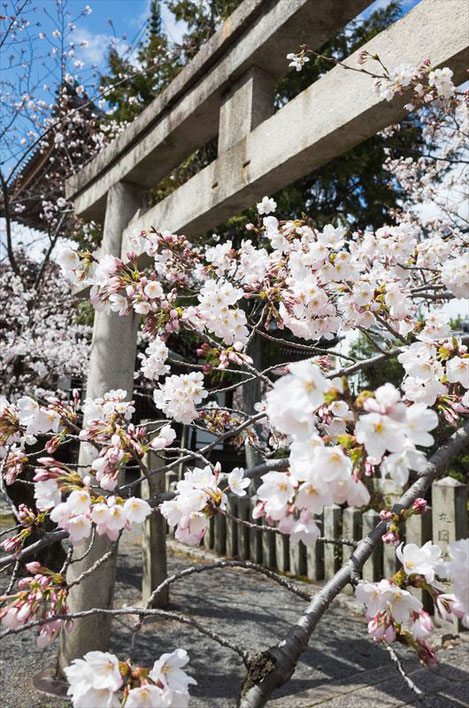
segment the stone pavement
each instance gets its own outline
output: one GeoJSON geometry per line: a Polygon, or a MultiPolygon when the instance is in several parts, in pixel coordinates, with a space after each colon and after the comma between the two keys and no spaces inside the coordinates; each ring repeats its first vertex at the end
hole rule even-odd
{"type": "MultiPolygon", "coordinates": [[[[382,708],[418,704],[383,648],[368,639],[361,609],[350,596],[344,595],[323,618],[290,683],[274,696],[269,704],[278,708],[306,708],[323,704],[329,708],[350,708],[363,705],[382,708]]],[[[259,574],[241,569],[226,569],[206,572],[184,579],[172,587],[171,609],[191,614],[209,627],[252,651],[259,651],[279,640],[302,611],[305,602],[259,574]]],[[[189,627],[160,619],[145,623],[135,647],[135,655],[143,665],[150,664],[162,653],[183,645],[190,656],[190,671],[199,683],[192,690],[191,708],[234,708],[243,674],[243,667],[239,657],[189,627]]],[[[35,690],[32,681],[36,672],[43,666],[53,666],[56,650],[55,646],[41,652],[31,635],[22,634],[4,640],[0,646],[0,704],[2,708],[63,708],[66,704],[63,699],[51,698],[35,690]]],[[[426,705],[437,708],[469,706],[469,676],[468,645],[464,640],[445,641],[446,648],[440,651],[438,668],[432,670],[419,667],[411,652],[399,648],[399,654],[415,682],[426,693],[426,705]]],[[[141,580],[139,567],[140,553],[138,538],[129,534],[122,545],[119,566],[119,580],[116,590],[116,606],[134,605],[139,602],[141,580]]],[[[129,631],[134,623],[131,617],[123,617],[114,622],[112,650],[123,659],[130,653],[129,631]]],[[[170,572],[217,558],[211,554],[199,553],[197,558],[182,555],[182,546],[172,543],[169,561],[170,572]]],[[[298,582],[304,588],[312,590],[314,586],[298,582]]]]}

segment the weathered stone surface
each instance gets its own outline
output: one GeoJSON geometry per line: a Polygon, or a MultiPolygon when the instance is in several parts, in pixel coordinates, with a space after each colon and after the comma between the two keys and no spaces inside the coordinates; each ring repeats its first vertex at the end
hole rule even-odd
{"type": "MultiPolygon", "coordinates": [[[[238,524],[234,521],[227,519],[226,530],[226,553],[228,557],[233,557],[238,555],[238,524]]],[[[237,503],[237,499],[236,495],[230,493],[228,495],[227,506],[227,510],[231,515],[236,517],[238,514],[237,503]]]]}
{"type": "MultiPolygon", "coordinates": [[[[249,533],[250,542],[249,545],[249,554],[250,560],[256,563],[262,563],[263,554],[262,553],[262,537],[264,533],[270,533],[255,530],[250,528],[249,533]]],[[[249,511],[250,509],[249,520],[252,523],[256,523],[252,516],[252,512],[256,505],[256,501],[250,497],[249,502],[249,511]]],[[[261,520],[257,520],[257,525],[262,524],[261,520]]]]}
{"type": "MultiPolygon", "coordinates": [[[[420,547],[426,542],[432,538],[432,510],[430,509],[424,514],[413,514],[405,523],[405,539],[406,543],[413,543],[420,547]]],[[[414,587],[411,592],[422,601],[426,610],[433,612],[433,603],[428,593],[414,587]]]]}
{"type": "MultiPolygon", "coordinates": [[[[340,507],[336,505],[332,505],[324,507],[324,537],[331,539],[336,539],[341,538],[341,525],[342,511],[340,507]]],[[[324,546],[325,579],[330,579],[340,566],[340,560],[341,546],[327,542],[324,546]]]]}
{"type": "MultiPolygon", "coordinates": [[[[145,603],[152,593],[167,577],[166,525],[166,521],[159,510],[155,509],[142,525],[142,558],[143,562],[142,577],[142,599],[145,603]]],[[[163,474],[152,474],[149,480],[141,481],[141,495],[143,499],[148,499],[165,490],[165,479],[163,474]]],[[[157,608],[167,608],[169,600],[169,588],[165,588],[154,599],[151,606],[157,608]]],[[[164,463],[163,459],[151,450],[147,455],[146,463],[151,471],[162,467],[164,463]]]]}
{"type": "MultiPolygon", "coordinates": [[[[362,513],[354,506],[344,508],[342,515],[342,538],[345,540],[359,541],[362,537],[362,513]]],[[[342,557],[344,563],[351,557],[353,547],[344,545],[342,548],[342,557]]],[[[347,585],[342,591],[350,595],[353,591],[353,590],[351,585],[347,585]]]]}
{"type": "Polygon", "coordinates": [[[290,557],[289,561],[290,565],[290,574],[297,576],[306,576],[307,572],[307,563],[306,546],[302,541],[294,542],[290,540],[289,547],[289,553],[290,557]]]}
{"type": "MultiPolygon", "coordinates": [[[[88,398],[98,398],[109,390],[121,388],[127,391],[127,398],[131,400],[133,388],[133,378],[136,354],[137,316],[119,317],[116,313],[96,312],[95,315],[86,393],[88,398]]],[[[91,650],[104,650],[108,649],[111,618],[102,614],[76,622],[71,633],[62,632],[58,664],[60,672],[74,660],[91,650]]],[[[109,190],[103,236],[102,253],[120,255],[122,232],[130,217],[139,206],[141,194],[132,185],[116,184],[109,190]]],[[[103,564],[97,571],[72,588],[68,598],[71,612],[99,607],[108,608],[112,606],[116,559],[115,554],[108,562],[103,564]]],[[[105,536],[97,536],[90,552],[83,561],[72,564],[66,574],[70,583],[111,548],[109,540],[105,536]]],[[[87,446],[80,446],[79,464],[89,466],[96,455],[90,452],[87,446]]],[[[78,556],[84,555],[90,542],[86,540],[76,547],[78,556]]]]}
{"type": "Polygon", "coordinates": [[[264,532],[262,535],[262,551],[263,565],[269,568],[276,568],[276,534],[274,533],[264,532]]]}
{"type": "MultiPolygon", "coordinates": [[[[250,532],[249,528],[239,523],[238,528],[238,557],[243,560],[248,560],[250,556],[250,532]]],[[[246,520],[249,520],[250,500],[246,497],[241,497],[237,499],[238,518],[246,520]]]]}
{"type": "Polygon", "coordinates": [[[432,484],[432,510],[433,540],[441,546],[443,554],[447,554],[449,543],[467,536],[467,515],[466,511],[467,499],[467,485],[460,482],[450,477],[446,477],[432,484]]]}
{"type": "MultiPolygon", "coordinates": [[[[307,575],[308,579],[314,582],[324,579],[325,575],[324,566],[324,543],[317,543],[313,546],[307,546],[306,550],[307,560],[307,575]]],[[[322,514],[317,520],[320,529],[322,534],[324,526],[324,517],[322,514]]]]}
{"type": "Polygon", "coordinates": [[[220,109],[218,140],[218,154],[222,153],[234,145],[242,138],[246,136],[257,126],[272,115],[274,111],[274,94],[275,82],[272,75],[254,66],[249,69],[228,91],[223,97],[220,109]]]}
{"type": "MultiPolygon", "coordinates": [[[[363,570],[363,579],[369,581],[376,581],[382,578],[383,544],[379,544],[373,553],[371,557],[365,564],[363,570]]],[[[379,514],[371,509],[363,514],[363,535],[367,535],[379,522],[379,514]]]]}
{"type": "Polygon", "coordinates": [[[289,572],[290,568],[289,541],[289,536],[282,534],[275,534],[276,556],[276,566],[279,571],[284,572],[289,572]]]}
{"type": "Polygon", "coordinates": [[[225,517],[221,514],[216,514],[214,518],[214,548],[215,552],[222,555],[226,553],[226,533],[227,521],[225,517]]]}
{"type": "MultiPolygon", "coordinates": [[[[446,477],[432,484],[432,514],[433,540],[441,547],[444,558],[448,558],[448,548],[450,543],[461,538],[467,537],[467,485],[460,482],[450,477],[446,477]]],[[[439,616],[435,616],[435,621],[438,626],[446,627],[450,631],[457,633],[460,628],[460,621],[456,617],[450,622],[443,621],[439,616]]]]}

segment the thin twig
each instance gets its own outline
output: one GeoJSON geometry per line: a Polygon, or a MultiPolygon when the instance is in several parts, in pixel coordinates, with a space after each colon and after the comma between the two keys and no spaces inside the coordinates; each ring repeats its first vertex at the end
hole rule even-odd
{"type": "MultiPolygon", "coordinates": [[[[237,523],[255,531],[265,531],[285,535],[278,527],[271,526],[264,524],[259,524],[250,522],[247,520],[236,517],[227,511],[218,507],[212,507],[216,512],[237,523]]],[[[354,548],[358,546],[358,542],[356,541],[323,537],[318,537],[316,541],[328,544],[347,545],[354,548]]]]}
{"type": "Polygon", "coordinates": [[[416,696],[418,702],[422,705],[426,706],[425,696],[424,692],[418,687],[406,672],[398,656],[391,645],[387,643],[384,643],[385,648],[389,654],[397,670],[400,674],[410,689],[416,696]]]}
{"type": "Polygon", "coordinates": [[[77,577],[77,578],[67,585],[69,589],[78,584],[85,578],[93,574],[97,569],[111,558],[115,553],[117,549],[118,543],[117,541],[111,543],[111,549],[104,554],[99,558],[86,570],[77,577]]]}
{"type": "Polygon", "coordinates": [[[165,579],[150,595],[145,606],[150,607],[153,601],[158,594],[167,587],[177,581],[193,574],[218,569],[238,567],[256,571],[264,575],[288,590],[302,599],[308,601],[311,599],[311,593],[302,590],[284,578],[264,567],[250,561],[238,560],[223,560],[211,564],[189,567],[165,579]]]}
{"type": "Polygon", "coordinates": [[[36,627],[40,627],[55,621],[56,620],[63,620],[78,619],[100,614],[117,617],[126,615],[149,616],[154,616],[175,621],[192,626],[198,631],[223,646],[230,649],[239,655],[245,664],[248,659],[248,653],[237,645],[226,639],[217,633],[205,627],[192,617],[187,616],[180,613],[157,609],[139,608],[126,607],[117,609],[95,608],[74,613],[54,615],[10,629],[5,630],[0,636],[0,639],[12,634],[16,634],[36,627]]]}

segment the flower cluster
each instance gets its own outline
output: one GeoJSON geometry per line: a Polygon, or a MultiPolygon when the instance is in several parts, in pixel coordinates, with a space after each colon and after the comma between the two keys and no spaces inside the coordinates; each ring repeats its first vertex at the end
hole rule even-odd
{"type": "MultiPolygon", "coordinates": [[[[401,95],[407,90],[413,89],[413,97],[410,103],[406,105],[407,110],[411,110],[438,99],[452,99],[455,94],[455,87],[452,80],[453,71],[447,67],[440,69],[432,69],[430,61],[426,60],[418,66],[403,64],[385,73],[382,77],[375,79],[375,89],[379,97],[389,101],[397,94],[401,95]]],[[[377,56],[365,56],[366,52],[362,54],[362,58],[380,61],[377,56]]]]}
{"type": "MultiPolygon", "coordinates": [[[[427,432],[438,425],[438,416],[423,403],[406,405],[397,389],[392,384],[386,384],[375,391],[374,395],[360,395],[356,402],[344,400],[341,380],[329,381],[311,359],[290,366],[290,373],[278,380],[266,398],[266,412],[272,427],[291,438],[288,473],[270,472],[262,478],[263,483],[258,491],[259,499],[263,502],[262,511],[269,517],[280,522],[279,527],[293,532],[311,521],[311,514],[321,514],[324,506],[334,503],[345,503],[360,506],[368,504],[369,493],[360,478],[379,466],[383,475],[389,474],[398,484],[406,484],[411,469],[422,471],[426,463],[426,456],[416,446],[431,446],[434,438],[427,432]],[[295,526],[292,511],[296,508],[300,513],[300,526],[295,526]],[[360,415],[360,406],[366,411],[360,415]]],[[[317,527],[311,522],[311,541],[318,535],[317,527]]]]}
{"type": "Polygon", "coordinates": [[[0,398],[0,460],[2,460],[2,472],[7,485],[13,484],[27,466],[29,459],[25,451],[26,446],[36,444],[38,436],[46,436],[45,448],[47,452],[53,453],[64,441],[71,426],[76,426],[77,416],[78,394],[74,390],[73,401],[69,404],[65,403],[57,398],[47,397],[48,405],[41,405],[34,399],[28,396],[24,396],[18,399],[16,403],[9,403],[5,398],[0,398]]]}
{"type": "Polygon", "coordinates": [[[383,475],[388,475],[399,485],[406,484],[410,470],[422,471],[426,464],[426,456],[417,446],[427,447],[433,445],[433,438],[428,431],[438,426],[438,415],[432,410],[428,409],[425,403],[415,403],[407,407],[401,399],[399,391],[391,384],[386,384],[376,390],[373,398],[365,398],[363,408],[368,412],[360,417],[355,428],[356,441],[364,445],[367,455],[367,462],[371,465],[379,465],[383,475]]]}
{"type": "MultiPolygon", "coordinates": [[[[200,469],[196,468],[185,472],[184,478],[177,483],[176,488],[177,496],[172,500],[164,502],[158,507],[170,526],[176,526],[175,536],[180,541],[193,545],[197,544],[203,537],[206,531],[209,517],[213,514],[215,508],[226,509],[226,495],[218,487],[220,469],[218,464],[213,472],[209,466],[200,469]]],[[[237,476],[232,478],[233,487],[237,489],[242,483],[237,476]]]]}
{"type": "Polygon", "coordinates": [[[161,337],[156,337],[147,347],[144,354],[139,355],[142,361],[141,366],[142,375],[151,380],[156,379],[170,372],[169,366],[165,363],[168,357],[169,351],[165,343],[161,337]]]}
{"type": "Polygon", "coordinates": [[[15,535],[4,539],[0,544],[6,553],[19,553],[23,547],[26,540],[30,537],[34,530],[42,526],[46,518],[46,512],[40,512],[36,513],[25,504],[20,504],[18,508],[18,520],[19,524],[16,530],[20,529],[15,535]]]}
{"type": "Polygon", "coordinates": [[[92,498],[88,490],[85,486],[83,489],[74,489],[64,502],[59,503],[51,510],[50,517],[60,527],[67,531],[72,544],[77,544],[90,536],[92,523],[96,525],[96,530],[99,535],[106,535],[111,540],[115,542],[124,528],[131,528],[132,523],[141,524],[151,512],[151,508],[146,501],[135,497],[124,500],[118,497],[111,496],[107,498],[92,498]]]}
{"type": "Polygon", "coordinates": [[[434,629],[433,623],[428,613],[423,610],[422,602],[410,592],[400,587],[386,578],[376,583],[360,581],[355,590],[355,595],[358,601],[365,605],[368,622],[368,630],[375,641],[385,641],[390,644],[399,636],[399,640],[416,649],[421,661],[428,664],[435,664],[435,652],[427,646],[425,641],[434,629]],[[407,623],[412,623],[412,635],[402,626],[407,623]]]}
{"type": "MultiPolygon", "coordinates": [[[[64,376],[84,376],[88,364],[91,330],[88,326],[77,323],[75,311],[68,284],[63,282],[56,264],[49,264],[44,269],[43,281],[34,288],[34,280],[37,276],[38,264],[28,259],[23,252],[17,255],[17,273],[3,262],[0,267],[0,299],[2,303],[2,319],[0,323],[0,393],[12,399],[27,393],[32,395],[55,390],[64,376]]],[[[14,240],[20,238],[13,233],[14,240]]]]}
{"type": "Polygon", "coordinates": [[[131,527],[132,523],[140,524],[152,512],[149,504],[144,500],[134,497],[124,500],[114,496],[105,497],[95,494],[91,487],[91,479],[88,475],[82,481],[65,467],[51,458],[40,458],[39,462],[44,466],[35,469],[35,499],[37,508],[43,511],[50,510],[50,518],[61,528],[67,531],[72,544],[77,544],[90,536],[93,522],[99,535],[106,534],[110,540],[116,540],[123,529],[131,527]],[[63,502],[62,494],[64,490],[71,491],[63,502]]]}
{"type": "MultiPolygon", "coordinates": [[[[455,338],[441,341],[433,341],[425,339],[413,343],[398,356],[398,360],[404,367],[406,374],[402,384],[407,400],[432,406],[439,396],[443,397],[447,394],[460,393],[459,399],[462,404],[467,406],[469,402],[469,354],[466,346],[455,338]]],[[[452,400],[448,397],[447,404],[452,400]]]]}
{"type": "Polygon", "coordinates": [[[90,473],[94,474],[102,489],[113,491],[117,485],[119,473],[133,456],[140,460],[145,452],[144,439],[145,433],[143,429],[137,428],[129,422],[135,410],[133,403],[125,400],[127,395],[126,391],[119,389],[110,391],[101,398],[92,400],[88,398],[83,405],[84,417],[84,426],[79,435],[81,441],[99,444],[100,448],[99,455],[92,461],[90,473]]]}
{"type": "Polygon", "coordinates": [[[166,378],[164,382],[159,384],[159,388],[155,389],[153,397],[156,405],[164,414],[178,422],[186,424],[191,423],[197,415],[195,406],[200,403],[208,394],[204,387],[204,378],[202,373],[198,372],[191,372],[190,374],[176,375],[172,375],[166,378]]]}
{"type": "MultiPolygon", "coordinates": [[[[320,533],[313,517],[322,513],[324,506],[345,501],[361,506],[369,502],[369,493],[364,485],[353,473],[353,461],[338,444],[326,445],[316,426],[317,420],[315,415],[325,403],[329,392],[337,391],[336,386],[341,386],[340,381],[329,381],[312,360],[306,360],[289,366],[289,374],[279,379],[266,397],[266,413],[273,428],[291,438],[288,472],[270,472],[262,477],[262,483],[257,492],[260,502],[256,512],[257,516],[265,515],[269,522],[277,521],[280,531],[291,533],[294,540],[301,540],[307,544],[313,544],[320,533]]],[[[350,412],[348,405],[338,401],[331,407],[335,414],[334,418],[342,422],[348,420],[350,412]]],[[[341,426],[337,432],[344,432],[341,426]]]]}
{"type": "Polygon", "coordinates": [[[435,605],[436,610],[443,619],[450,620],[455,616],[462,619],[463,625],[468,626],[469,611],[469,538],[449,544],[450,562],[442,563],[441,549],[430,541],[419,547],[415,544],[400,544],[396,551],[397,556],[402,564],[402,569],[389,579],[384,579],[376,583],[361,581],[357,586],[355,592],[356,598],[365,605],[369,631],[375,641],[385,641],[389,643],[396,639],[416,650],[422,663],[429,664],[435,663],[435,653],[426,643],[435,628],[430,616],[423,608],[422,602],[404,587],[408,586],[423,589],[429,593],[435,605]],[[444,593],[437,577],[446,577],[454,582],[454,593],[444,593]],[[406,624],[411,626],[411,634],[406,628],[406,624]]]}
{"type": "MultiPolygon", "coordinates": [[[[67,599],[68,591],[65,585],[65,579],[61,574],[52,572],[35,561],[26,564],[26,568],[32,575],[21,578],[18,583],[18,591],[12,595],[0,597],[0,602],[9,602],[0,611],[0,621],[6,627],[12,629],[25,624],[57,615],[64,615],[68,613],[67,599]]],[[[38,647],[43,648],[52,642],[58,636],[64,621],[58,618],[44,624],[41,628],[37,640],[38,647]]],[[[69,632],[74,624],[69,620],[65,620],[65,626],[69,632]]]]}
{"type": "Polygon", "coordinates": [[[69,685],[68,693],[75,708],[91,705],[95,708],[119,708],[124,705],[128,708],[183,708],[189,705],[189,686],[198,683],[182,669],[190,661],[185,649],[177,649],[171,653],[162,654],[151,669],[133,666],[130,662],[120,662],[114,654],[98,651],[90,651],[81,659],[75,659],[65,672],[69,685]]]}

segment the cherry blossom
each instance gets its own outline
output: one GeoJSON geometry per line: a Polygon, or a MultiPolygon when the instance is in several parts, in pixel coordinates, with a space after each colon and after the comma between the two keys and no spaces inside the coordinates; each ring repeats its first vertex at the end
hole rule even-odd
{"type": "Polygon", "coordinates": [[[235,468],[228,474],[228,484],[231,492],[238,496],[246,496],[246,490],[250,484],[250,479],[244,477],[244,470],[241,468],[235,468]]]}
{"type": "Polygon", "coordinates": [[[420,548],[414,544],[401,544],[396,550],[396,555],[401,562],[404,570],[407,575],[418,574],[423,575],[428,583],[432,583],[435,577],[435,568],[440,561],[441,557],[441,548],[429,541],[420,548]]]}
{"type": "Polygon", "coordinates": [[[261,215],[265,214],[266,215],[275,210],[277,206],[276,202],[271,198],[265,196],[257,205],[257,209],[259,214],[261,215]]]}

